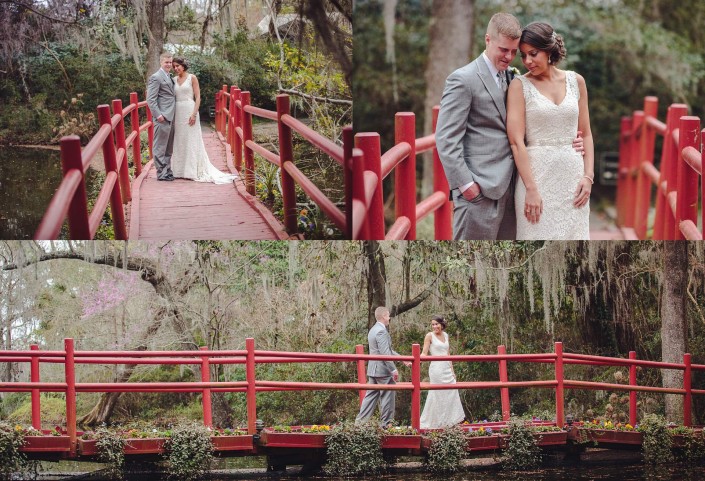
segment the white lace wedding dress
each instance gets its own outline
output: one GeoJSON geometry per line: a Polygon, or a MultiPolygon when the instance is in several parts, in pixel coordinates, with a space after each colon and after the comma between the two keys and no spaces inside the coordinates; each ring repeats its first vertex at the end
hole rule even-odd
{"type": "MultiPolygon", "coordinates": [[[[458,390],[452,389],[444,389],[442,390],[429,390],[420,420],[420,428],[425,429],[432,429],[452,426],[461,422],[465,417],[458,390]]],[[[430,384],[456,384],[452,373],[450,361],[431,361],[429,368],[430,384]]],[[[440,340],[433,333],[429,352],[431,356],[444,356],[449,354],[449,343],[447,333],[443,332],[445,341],[440,340]]]]}
{"type": "Polygon", "coordinates": [[[575,72],[566,71],[566,93],[562,102],[557,105],[540,93],[531,81],[523,76],[517,76],[522,83],[526,110],[526,142],[529,159],[533,175],[543,202],[543,211],[537,224],[531,224],[523,213],[526,189],[522,180],[518,177],[515,193],[515,204],[517,216],[517,240],[589,240],[589,202],[579,209],[573,206],[575,192],[584,172],[582,155],[573,149],[572,142],[577,135],[578,125],[578,101],[580,96],[575,72]]]}
{"type": "Polygon", "coordinates": [[[238,176],[222,172],[210,163],[203,141],[199,115],[196,116],[196,121],[192,127],[188,123],[189,117],[193,112],[195,104],[192,82],[192,75],[188,74],[183,84],[179,85],[177,76],[174,86],[176,99],[173,128],[174,128],[173,153],[171,159],[171,166],[174,177],[189,179],[201,182],[210,182],[218,184],[224,184],[231,183],[238,176]]]}

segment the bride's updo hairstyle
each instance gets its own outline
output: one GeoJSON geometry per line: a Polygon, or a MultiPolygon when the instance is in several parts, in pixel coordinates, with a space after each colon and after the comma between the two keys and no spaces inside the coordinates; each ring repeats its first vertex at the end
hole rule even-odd
{"type": "Polygon", "coordinates": [[[435,321],[442,326],[442,330],[445,330],[447,326],[447,321],[441,316],[437,315],[433,315],[431,319],[435,321]]]}
{"type": "Polygon", "coordinates": [[[567,53],[564,44],[562,36],[556,33],[552,26],[547,23],[541,22],[533,22],[525,27],[522,31],[520,42],[525,43],[542,51],[546,52],[549,58],[549,63],[555,65],[565,58],[567,53]]]}
{"type": "Polygon", "coordinates": [[[174,57],[172,61],[172,64],[177,64],[183,67],[184,71],[188,71],[189,66],[186,60],[182,57],[174,57]]]}

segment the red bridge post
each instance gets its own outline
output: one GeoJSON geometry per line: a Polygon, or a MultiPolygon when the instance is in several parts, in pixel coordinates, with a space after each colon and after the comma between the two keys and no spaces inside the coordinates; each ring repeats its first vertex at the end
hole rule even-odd
{"type": "Polygon", "coordinates": [[[672,223],[670,228],[665,227],[673,217],[668,200],[668,188],[671,184],[670,178],[672,170],[673,132],[674,128],[674,105],[668,106],[666,121],[666,128],[663,142],[659,181],[657,189],[656,206],[653,235],[653,240],[663,240],[669,238],[669,233],[673,230],[672,223]],[[665,193],[662,188],[664,182],[667,187],[665,193]]]}
{"type": "Polygon", "coordinates": [[[367,132],[363,133],[359,133],[355,135],[355,144],[363,153],[363,161],[360,167],[365,171],[370,171],[377,176],[377,184],[369,205],[367,212],[367,217],[363,222],[364,227],[362,233],[367,232],[367,236],[362,239],[377,240],[384,240],[385,236],[384,210],[383,203],[383,181],[381,169],[381,154],[380,137],[378,133],[367,132]]]}
{"type": "Polygon", "coordinates": [[[683,360],[685,366],[683,382],[685,393],[684,397],[683,422],[683,426],[692,426],[692,417],[691,413],[692,405],[692,378],[691,355],[690,353],[684,353],[683,360]]]}
{"type": "Polygon", "coordinates": [[[70,443],[70,456],[75,458],[77,449],[76,403],[75,371],[74,356],[74,341],[71,337],[64,340],[65,350],[65,367],[66,395],[66,428],[70,443]]]}
{"type": "Polygon", "coordinates": [[[685,220],[692,220],[697,226],[698,202],[698,176],[688,164],[684,160],[682,154],[683,149],[687,147],[694,147],[699,151],[701,150],[700,139],[700,121],[698,117],[690,116],[685,116],[680,118],[679,123],[679,137],[677,161],[678,176],[677,185],[678,192],[677,197],[676,217],[675,240],[686,240],[680,229],[680,223],[685,220]]]}
{"type": "MultiPolygon", "coordinates": [[[[33,388],[31,391],[31,402],[32,422],[32,426],[34,429],[41,430],[40,388],[33,388]]],[[[39,356],[32,356],[31,360],[30,377],[30,381],[33,383],[40,383],[39,356]]],[[[29,348],[33,351],[38,351],[40,347],[36,344],[32,344],[29,348]]]]}
{"type": "MultiPolygon", "coordinates": [[[[452,204],[449,198],[449,187],[439,155],[434,142],[433,155],[433,192],[439,191],[444,193],[446,200],[434,213],[434,226],[435,240],[452,240],[452,204]]],[[[433,111],[432,126],[432,130],[435,135],[440,106],[434,106],[433,111]]]]}
{"type": "Polygon", "coordinates": [[[282,118],[286,115],[290,115],[290,107],[289,96],[285,94],[276,95],[277,120],[279,143],[279,151],[281,167],[282,194],[284,222],[287,233],[297,233],[297,212],[296,201],[295,182],[285,167],[289,161],[293,163],[293,145],[291,128],[283,122],[282,118]]]}
{"type": "MultiPolygon", "coordinates": [[[[639,239],[646,239],[648,215],[651,203],[651,189],[652,183],[650,178],[642,167],[642,163],[653,164],[656,131],[645,121],[644,121],[638,149],[637,180],[636,188],[634,229],[636,234],[639,239]]],[[[658,97],[649,96],[644,99],[644,113],[645,119],[649,117],[656,118],[658,113],[658,97]]]]}
{"type": "Polygon", "coordinates": [[[666,177],[667,185],[667,193],[666,214],[664,220],[664,234],[663,239],[668,240],[672,240],[676,238],[676,231],[679,229],[676,223],[676,209],[671,209],[670,197],[677,196],[678,188],[678,167],[680,156],[678,149],[678,142],[674,142],[673,135],[674,130],[680,132],[679,127],[679,122],[680,118],[687,115],[687,106],[684,104],[672,104],[670,108],[670,118],[671,126],[669,136],[669,149],[667,153],[667,160],[668,160],[666,177]]]}
{"type": "Polygon", "coordinates": [[[344,235],[344,239],[352,239],[352,212],[353,190],[353,157],[354,139],[352,130],[352,126],[347,126],[343,128],[343,162],[344,178],[346,225],[344,235]]]}
{"type": "MultiPolygon", "coordinates": [[[[359,384],[365,384],[367,380],[366,375],[365,363],[364,359],[359,359],[356,361],[357,365],[357,375],[359,384]]],[[[357,355],[364,355],[364,346],[358,343],[355,350],[357,355]]],[[[359,400],[360,406],[366,394],[366,390],[359,390],[359,400]]]]}
{"type": "Polygon", "coordinates": [[[633,116],[632,133],[630,137],[629,146],[629,159],[627,180],[626,213],[626,227],[635,228],[636,201],[637,185],[637,176],[640,170],[640,139],[643,134],[644,111],[634,111],[633,116]]]}
{"type": "Polygon", "coordinates": [[[147,120],[149,124],[148,131],[148,139],[149,159],[153,159],[153,151],[154,129],[154,120],[151,111],[147,105],[146,109],[147,115],[147,120]]]}
{"type": "Polygon", "coordinates": [[[83,168],[80,139],[77,135],[71,135],[61,138],[61,149],[62,171],[64,178],[70,170],[77,170],[81,173],[82,180],[70,202],[68,215],[69,223],[69,235],[71,239],[91,239],[88,212],[87,196],[85,182],[85,173],[83,168]]]}
{"type": "MultiPolygon", "coordinates": [[[[631,390],[629,392],[629,422],[632,426],[636,426],[637,422],[637,391],[631,390]]],[[[633,387],[637,386],[637,368],[636,364],[632,363],[629,366],[629,385],[633,387]]],[[[629,360],[636,360],[636,351],[629,351],[629,360]]]]}
{"type": "Polygon", "coordinates": [[[621,124],[619,146],[619,155],[616,199],[617,209],[617,222],[620,227],[626,226],[628,202],[627,195],[627,186],[629,166],[629,136],[632,126],[632,121],[631,117],[622,117],[621,124]]]}
{"type": "MultiPolygon", "coordinates": [[[[202,404],[204,425],[208,427],[213,427],[212,414],[212,409],[211,388],[204,388],[202,394],[202,404]]],[[[208,354],[201,357],[201,381],[208,384],[211,380],[210,375],[210,364],[208,354]]],[[[199,349],[206,352],[209,347],[204,346],[199,349]]]]}
{"type": "Polygon", "coordinates": [[[256,434],[256,405],[255,354],[255,340],[252,338],[246,338],[246,379],[248,384],[246,396],[247,404],[248,434],[252,435],[256,434]]]}
{"type": "Polygon", "coordinates": [[[395,169],[395,218],[406,217],[410,220],[410,228],[404,240],[416,240],[416,150],[415,143],[416,139],[415,126],[415,114],[412,112],[398,112],[395,117],[395,144],[399,144],[406,141],[410,146],[410,151],[408,155],[395,169]]]}
{"type": "MultiPolygon", "coordinates": [[[[509,389],[503,386],[500,390],[502,417],[503,421],[509,421],[511,416],[510,402],[509,397],[509,389]]],[[[499,359],[499,378],[502,383],[508,382],[507,359],[499,359]]],[[[507,354],[505,345],[499,345],[497,349],[499,355],[505,356],[507,354]]]]}
{"type": "MultiPolygon", "coordinates": [[[[119,99],[115,99],[112,103],[113,116],[117,114],[121,117],[115,129],[115,134],[118,150],[123,148],[123,158],[120,165],[116,165],[119,171],[118,173],[123,203],[126,204],[131,200],[131,194],[130,179],[128,163],[128,157],[125,133],[122,101],[119,99]]],[[[138,142],[139,138],[135,140],[138,142]]]]}
{"type": "Polygon", "coordinates": [[[250,105],[250,91],[245,91],[241,93],[241,97],[243,121],[243,141],[245,165],[245,183],[247,192],[251,195],[255,195],[254,159],[254,153],[251,148],[247,146],[247,141],[253,141],[252,122],[252,114],[246,111],[246,107],[250,105]]]}
{"type": "Polygon", "coordinates": [[[137,92],[132,92],[130,95],[130,104],[134,106],[134,107],[130,114],[131,124],[131,130],[137,135],[132,145],[133,161],[135,169],[135,177],[137,177],[141,174],[142,170],[141,147],[141,140],[139,116],[139,104],[137,92]]]}
{"type": "Polygon", "coordinates": [[[235,104],[236,99],[235,95],[236,87],[234,85],[230,87],[229,106],[228,110],[229,110],[227,133],[227,137],[226,142],[228,146],[229,144],[234,159],[234,140],[236,135],[235,132],[235,119],[236,115],[235,104]]]}
{"type": "Polygon", "coordinates": [[[555,374],[557,383],[556,390],[556,425],[562,428],[564,424],[564,375],[563,352],[562,342],[555,342],[555,352],[556,356],[555,365],[555,374]]]}
{"type": "Polygon", "coordinates": [[[233,149],[234,161],[236,169],[240,172],[242,168],[242,153],[243,143],[241,137],[240,138],[241,133],[238,133],[238,127],[242,133],[242,108],[236,103],[241,100],[241,91],[239,88],[235,88],[234,93],[235,91],[234,115],[233,117],[234,121],[233,136],[234,134],[233,149]]]}
{"type": "Polygon", "coordinates": [[[411,378],[413,390],[412,391],[411,414],[411,424],[414,429],[420,429],[420,418],[421,410],[420,406],[421,402],[420,375],[421,371],[420,364],[420,354],[421,352],[419,343],[412,344],[412,357],[413,355],[411,378]]]}
{"type": "MultiPolygon", "coordinates": [[[[118,176],[115,148],[112,129],[112,124],[110,112],[108,105],[100,105],[98,108],[98,116],[100,125],[110,125],[111,131],[103,143],[103,151],[106,175],[108,175],[113,172],[118,176]]],[[[127,235],[122,199],[122,197],[117,177],[111,190],[110,201],[115,237],[116,240],[127,240],[127,235]]]]}

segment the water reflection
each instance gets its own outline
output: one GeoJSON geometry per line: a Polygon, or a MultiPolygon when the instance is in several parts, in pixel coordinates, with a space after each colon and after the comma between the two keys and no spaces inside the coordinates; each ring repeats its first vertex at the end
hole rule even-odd
{"type": "MultiPolygon", "coordinates": [[[[566,481],[702,481],[705,477],[705,470],[702,466],[695,468],[681,465],[659,466],[645,466],[640,464],[628,465],[618,464],[604,465],[582,464],[584,465],[544,468],[538,470],[513,472],[498,470],[467,471],[451,475],[435,475],[425,472],[401,470],[395,473],[374,476],[375,481],[566,481]]],[[[262,468],[234,469],[240,463],[220,462],[216,467],[219,471],[207,478],[211,481],[262,481],[268,479],[279,479],[289,481],[308,481],[312,480],[341,481],[368,481],[372,478],[347,478],[327,477],[322,475],[310,476],[283,473],[279,474],[267,473],[262,468]],[[223,469],[233,469],[229,472],[222,472],[223,469]]],[[[89,467],[84,463],[64,463],[44,463],[42,479],[72,479],[67,477],[55,477],[48,474],[63,472],[69,475],[72,471],[73,479],[96,480],[107,479],[100,476],[99,465],[93,464],[89,467]],[[93,470],[93,475],[87,474],[93,470]]],[[[129,473],[124,477],[124,481],[162,481],[168,479],[165,475],[157,475],[153,473],[143,472],[141,473],[129,473]]]]}
{"type": "MultiPolygon", "coordinates": [[[[61,181],[62,176],[59,151],[35,148],[7,147],[1,146],[0,151],[0,239],[31,239],[48,205],[51,198],[61,181]]],[[[90,183],[92,177],[90,169],[87,178],[90,183]]]]}

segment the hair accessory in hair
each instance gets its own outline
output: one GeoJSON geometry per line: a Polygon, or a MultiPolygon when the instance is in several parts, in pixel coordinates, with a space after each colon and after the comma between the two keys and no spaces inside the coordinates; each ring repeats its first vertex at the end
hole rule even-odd
{"type": "Polygon", "coordinates": [[[551,37],[552,35],[552,38],[555,42],[556,38],[556,33],[557,32],[553,31],[551,37]]]}

